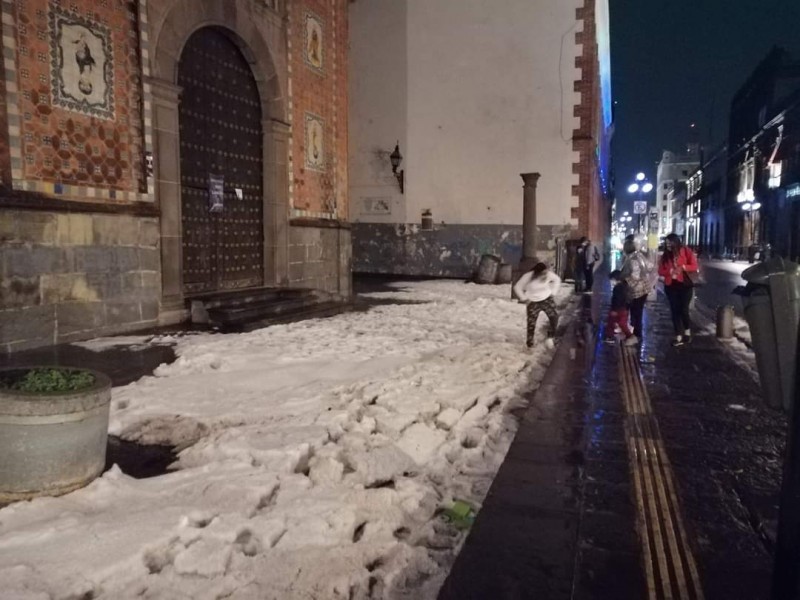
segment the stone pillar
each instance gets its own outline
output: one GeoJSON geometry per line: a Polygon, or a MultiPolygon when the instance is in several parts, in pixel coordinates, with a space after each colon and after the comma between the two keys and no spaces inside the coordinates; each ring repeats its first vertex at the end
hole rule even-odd
{"type": "Polygon", "coordinates": [[[523,243],[522,256],[519,263],[512,273],[512,282],[511,299],[517,298],[513,291],[513,286],[525,272],[530,271],[538,261],[536,257],[537,235],[536,208],[536,198],[537,184],[540,177],[540,173],[525,173],[520,175],[524,181],[523,192],[523,223],[522,227],[523,243]]]}
{"type": "Polygon", "coordinates": [[[182,251],[181,196],[180,175],[179,116],[178,104],[181,88],[166,80],[151,78],[146,81],[151,84],[153,101],[154,153],[154,162],[156,190],[156,197],[161,213],[160,225],[161,233],[160,245],[161,255],[162,279],[161,320],[165,323],[178,322],[183,318],[182,251]]]}
{"type": "Polygon", "coordinates": [[[524,271],[532,267],[536,262],[537,232],[536,207],[536,200],[537,186],[540,175],[539,173],[525,173],[520,175],[524,181],[523,192],[523,224],[522,228],[523,236],[523,244],[522,257],[520,263],[520,269],[524,271]]]}
{"type": "Polygon", "coordinates": [[[263,143],[264,231],[265,286],[286,285],[289,280],[289,208],[288,149],[290,141],[290,124],[267,117],[262,124],[264,139],[263,143]]]}

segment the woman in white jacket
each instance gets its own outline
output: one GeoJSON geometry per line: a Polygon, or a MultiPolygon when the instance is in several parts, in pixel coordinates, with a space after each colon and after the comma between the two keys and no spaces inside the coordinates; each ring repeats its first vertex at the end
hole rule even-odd
{"type": "Polygon", "coordinates": [[[561,279],[556,274],[549,270],[544,263],[539,263],[534,266],[533,270],[526,273],[518,280],[513,289],[520,302],[527,304],[527,333],[526,344],[529,349],[533,346],[536,323],[539,315],[543,310],[550,322],[549,336],[551,339],[555,335],[558,323],[558,316],[555,305],[554,296],[561,283],[561,279]]]}

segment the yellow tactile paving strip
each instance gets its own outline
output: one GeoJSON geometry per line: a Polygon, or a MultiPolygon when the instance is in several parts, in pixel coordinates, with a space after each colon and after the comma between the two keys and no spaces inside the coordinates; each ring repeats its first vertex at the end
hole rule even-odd
{"type": "Polygon", "coordinates": [[[687,537],[676,492],[675,480],[646,388],[641,377],[635,352],[619,345],[619,372],[627,415],[625,430],[638,514],[637,529],[642,546],[649,600],[700,600],[704,598],[696,565],[687,537]]]}

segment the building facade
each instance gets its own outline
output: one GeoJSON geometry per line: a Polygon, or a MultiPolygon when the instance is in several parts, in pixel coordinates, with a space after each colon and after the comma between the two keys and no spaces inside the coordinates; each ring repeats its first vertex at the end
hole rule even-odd
{"type": "Polygon", "coordinates": [[[537,188],[538,253],[544,258],[552,256],[555,240],[587,235],[601,244],[607,239],[609,222],[609,140],[612,133],[608,9],[606,0],[567,0],[556,3],[539,0],[510,0],[501,4],[440,0],[356,0],[351,3],[350,188],[355,272],[469,277],[482,253],[500,254],[506,262],[516,263],[521,256],[523,173],[540,173],[537,188]],[[396,145],[403,161],[393,173],[391,156],[396,145]]]}
{"type": "Polygon", "coordinates": [[[689,177],[697,168],[700,162],[699,146],[695,144],[688,144],[682,152],[676,153],[669,150],[665,150],[657,167],[657,175],[655,191],[656,197],[656,206],[659,212],[659,235],[664,236],[674,231],[682,221],[680,213],[675,211],[675,188],[680,184],[685,184],[689,177]]]}
{"type": "Polygon", "coordinates": [[[686,224],[686,242],[696,248],[703,254],[711,256],[722,256],[726,253],[724,233],[724,203],[726,195],[727,175],[727,147],[723,146],[712,153],[695,172],[691,174],[687,183],[687,199],[683,217],[686,224]]]}
{"type": "Polygon", "coordinates": [[[343,298],[350,295],[350,230],[347,221],[348,201],[347,0],[294,0],[96,1],[2,0],[4,76],[0,82],[4,102],[0,108],[0,254],[3,269],[0,290],[0,350],[10,351],[177,322],[187,318],[187,302],[204,295],[273,286],[313,287],[343,298]]]}
{"type": "Polygon", "coordinates": [[[755,253],[769,246],[772,252],[796,259],[800,254],[800,206],[796,203],[800,196],[798,164],[800,160],[800,63],[782,49],[776,47],[763,60],[736,94],[731,104],[726,201],[725,205],[726,245],[731,255],[753,258],[755,253]]]}

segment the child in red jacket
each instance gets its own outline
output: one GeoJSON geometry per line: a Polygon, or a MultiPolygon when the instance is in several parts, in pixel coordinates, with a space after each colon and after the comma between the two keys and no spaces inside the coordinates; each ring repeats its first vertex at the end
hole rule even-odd
{"type": "Polygon", "coordinates": [[[611,304],[608,316],[605,332],[604,341],[611,343],[617,342],[614,336],[615,328],[618,325],[625,338],[625,345],[632,346],[638,343],[638,338],[629,330],[628,319],[629,315],[628,306],[629,285],[622,275],[620,270],[611,271],[609,278],[614,285],[612,292],[611,304]]]}

